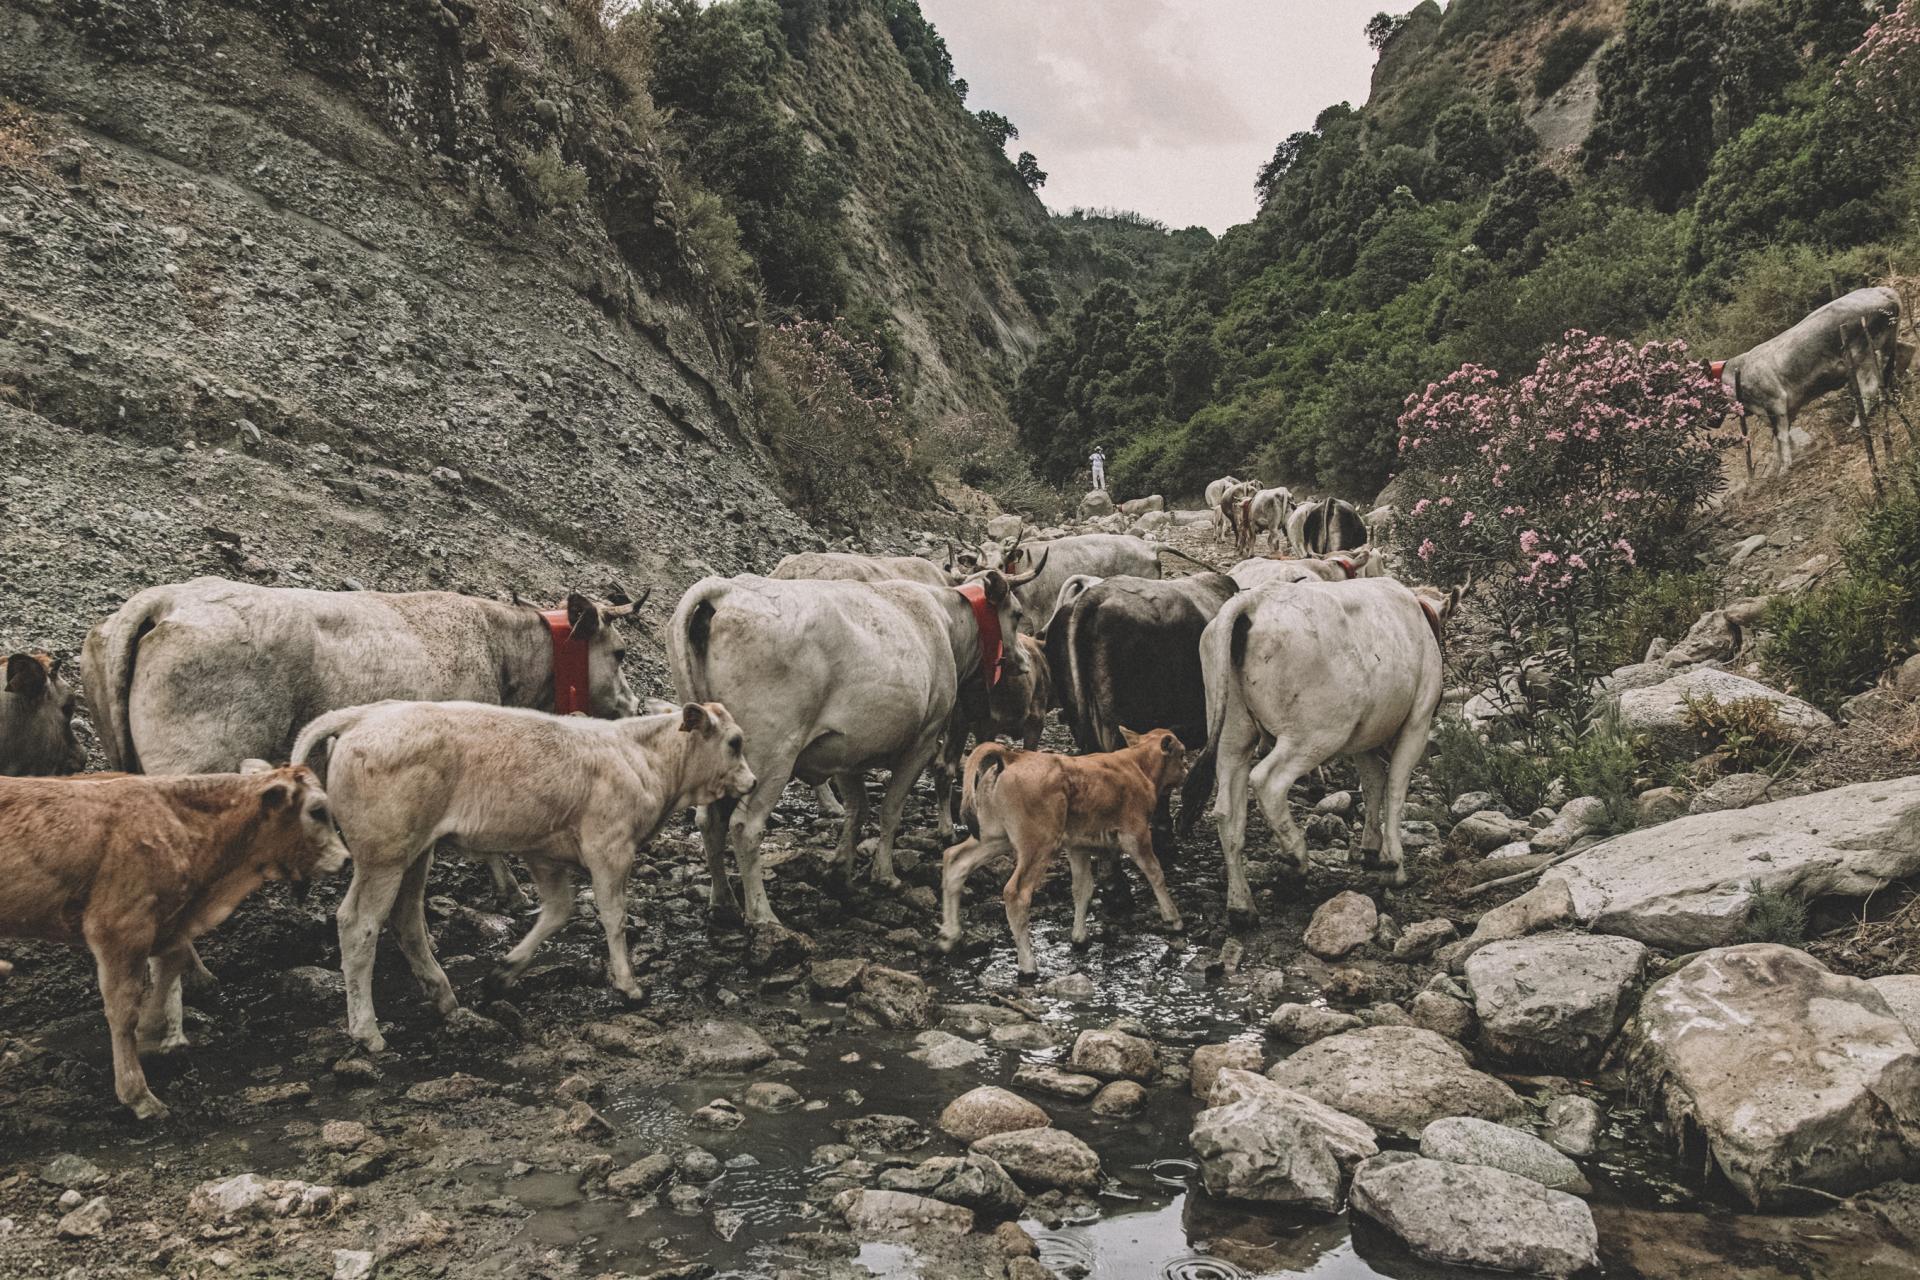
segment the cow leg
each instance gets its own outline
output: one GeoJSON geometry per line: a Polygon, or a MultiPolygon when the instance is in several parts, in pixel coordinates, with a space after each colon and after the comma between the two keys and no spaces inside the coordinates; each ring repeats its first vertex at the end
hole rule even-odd
{"type": "Polygon", "coordinates": [[[902,885],[893,865],[893,849],[903,811],[912,789],[933,758],[940,744],[940,737],[937,733],[919,743],[892,771],[881,802],[879,845],[875,855],[871,878],[877,885],[896,890],[902,885]]]}
{"type": "Polygon", "coordinates": [[[869,808],[864,772],[854,771],[837,775],[835,780],[842,795],[846,797],[845,817],[839,842],[836,849],[836,861],[839,876],[844,884],[851,885],[854,877],[856,850],[869,808]]]}
{"type": "Polygon", "coordinates": [[[494,901],[503,907],[518,908],[530,905],[530,900],[502,856],[491,855],[484,859],[491,882],[494,901]]]}
{"type": "Polygon", "coordinates": [[[1029,931],[1029,919],[1033,895],[1044,880],[1050,863],[1061,842],[1056,836],[1049,842],[1021,847],[1016,843],[1016,865],[1003,890],[1005,911],[1015,946],[1018,974],[1022,980],[1036,979],[1038,974],[1029,931]]]}
{"type": "MultiPolygon", "coordinates": [[[[435,957],[425,918],[425,902],[428,879],[435,854],[430,849],[408,867],[389,915],[396,941],[422,989],[442,1017],[450,1016],[459,1006],[449,979],[435,957]]],[[[495,855],[490,861],[504,870],[504,861],[495,855]]],[[[519,895],[519,886],[509,873],[508,878],[519,895]]]]}
{"type": "Polygon", "coordinates": [[[376,1054],[386,1049],[374,1011],[371,987],[379,931],[387,918],[410,865],[418,856],[397,858],[374,856],[369,842],[356,843],[352,883],[336,912],[346,991],[349,1036],[376,1054]]]}
{"type": "Polygon", "coordinates": [[[727,841],[732,816],[738,804],[736,799],[724,798],[711,805],[696,808],[696,822],[702,834],[710,878],[710,917],[713,923],[723,925],[738,924],[743,921],[739,902],[732,888],[727,857],[727,841]]]}
{"type": "Polygon", "coordinates": [[[792,762],[799,753],[779,751],[772,758],[783,762],[759,773],[759,781],[733,812],[728,833],[741,878],[746,922],[749,926],[780,924],[767,895],[758,849],[768,820],[792,775],[792,762]]]}
{"type": "Polygon", "coordinates": [[[830,780],[821,784],[815,790],[816,806],[823,817],[840,817],[844,815],[845,808],[835,790],[834,781],[830,780]]]}
{"type": "Polygon", "coordinates": [[[582,858],[591,879],[597,914],[605,934],[608,949],[610,985],[630,1001],[638,1002],[646,998],[635,980],[626,941],[629,880],[634,861],[631,841],[618,837],[593,840],[583,848],[582,858]]]}
{"type": "Polygon", "coordinates": [[[1249,783],[1284,853],[1292,857],[1297,870],[1304,875],[1310,865],[1305,837],[1292,820],[1289,802],[1291,788],[1304,770],[1298,751],[1291,743],[1283,741],[1250,772],[1249,783]]]}
{"type": "Polygon", "coordinates": [[[1066,850],[1071,876],[1074,917],[1071,938],[1073,946],[1078,949],[1090,945],[1087,923],[1088,911],[1093,894],[1094,880],[1091,854],[1085,847],[1071,846],[1066,850]]]}
{"type": "Polygon", "coordinates": [[[1151,888],[1163,922],[1174,932],[1184,932],[1184,926],[1180,913],[1167,888],[1162,866],[1154,854],[1150,837],[1146,832],[1135,830],[1120,837],[1120,848],[1131,858],[1151,888]]]}
{"type": "Polygon", "coordinates": [[[191,943],[183,941],[152,956],[148,963],[148,983],[137,1025],[137,1050],[144,1055],[166,1055],[188,1047],[188,1041],[184,1033],[181,987],[182,976],[195,962],[195,954],[191,943]]]}
{"type": "Polygon", "coordinates": [[[573,904],[572,877],[566,864],[543,856],[531,856],[528,863],[540,900],[540,911],[535,923],[522,940],[506,954],[501,968],[495,971],[492,979],[497,985],[508,986],[517,980],[530,964],[533,954],[543,942],[566,926],[571,916],[573,904]]]}
{"type": "Polygon", "coordinates": [[[1181,810],[1175,830],[1180,835],[1189,834],[1198,822],[1215,784],[1217,772],[1217,753],[1209,747],[1204,749],[1191,762],[1188,775],[1181,788],[1181,810]]]}
{"type": "Polygon", "coordinates": [[[1401,819],[1410,780],[1415,767],[1424,755],[1429,741],[1434,705],[1429,704],[1423,713],[1416,713],[1402,729],[1394,744],[1388,767],[1382,816],[1384,851],[1389,870],[1389,884],[1394,887],[1404,886],[1407,881],[1401,835],[1401,819]]]}
{"type": "Polygon", "coordinates": [[[960,775],[968,734],[956,713],[948,728],[939,750],[934,768],[934,787],[936,807],[936,835],[942,839],[951,839],[954,833],[957,813],[956,782],[960,775]]]}
{"type": "Polygon", "coordinates": [[[1778,411],[1768,408],[1767,413],[1775,444],[1779,475],[1784,476],[1793,464],[1794,447],[1791,435],[1793,424],[1793,415],[1789,412],[1778,411]]]}
{"type": "Polygon", "coordinates": [[[1236,926],[1249,926],[1259,919],[1245,870],[1244,852],[1247,820],[1249,766],[1260,735],[1258,729],[1242,708],[1230,701],[1216,747],[1218,787],[1214,810],[1227,872],[1227,899],[1229,922],[1236,926]]]}
{"type": "Polygon", "coordinates": [[[943,855],[942,886],[942,924],[938,940],[942,953],[950,953],[961,936],[960,902],[966,879],[978,868],[999,855],[1012,852],[1012,846],[1003,835],[983,840],[974,836],[948,848],[943,855]]]}
{"type": "Polygon", "coordinates": [[[1377,861],[1382,844],[1383,819],[1388,775],[1387,763],[1378,752],[1364,751],[1352,757],[1360,779],[1361,798],[1364,810],[1360,846],[1361,862],[1370,865],[1377,861]]]}
{"type": "Polygon", "coordinates": [[[169,1109],[153,1095],[147,1083],[137,1052],[137,1030],[147,972],[146,958],[140,949],[130,949],[123,943],[107,943],[91,937],[87,940],[96,960],[97,975],[111,1039],[116,1096],[142,1120],[164,1118],[169,1109]]]}

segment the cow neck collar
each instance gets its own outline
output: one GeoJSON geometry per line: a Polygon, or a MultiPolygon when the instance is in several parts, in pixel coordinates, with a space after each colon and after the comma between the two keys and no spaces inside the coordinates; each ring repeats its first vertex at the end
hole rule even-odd
{"type": "Polygon", "coordinates": [[[1329,562],[1339,567],[1343,572],[1348,580],[1354,580],[1358,574],[1358,569],[1354,561],[1350,558],[1337,556],[1328,557],[1329,562]]]}
{"type": "Polygon", "coordinates": [[[567,609],[541,612],[551,639],[553,675],[553,712],[559,715],[593,715],[593,709],[588,672],[590,651],[585,640],[575,638],[567,609]]]}
{"type": "Polygon", "coordinates": [[[1416,596],[1416,600],[1443,656],[1445,651],[1444,632],[1444,625],[1437,608],[1424,598],[1416,596]]]}
{"type": "Polygon", "coordinates": [[[973,615],[980,642],[980,671],[989,689],[997,686],[1004,674],[1005,657],[1002,630],[998,612],[987,599],[985,585],[981,583],[967,583],[954,589],[967,601],[973,615]]]}

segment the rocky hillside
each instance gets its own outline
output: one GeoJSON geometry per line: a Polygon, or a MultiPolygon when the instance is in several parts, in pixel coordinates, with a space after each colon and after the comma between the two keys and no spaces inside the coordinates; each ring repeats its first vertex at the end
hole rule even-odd
{"type": "MultiPolygon", "coordinates": [[[[756,428],[752,369],[758,319],[715,290],[669,189],[670,170],[613,78],[595,67],[578,8],[493,0],[405,6],[341,0],[292,7],[244,0],[10,0],[0,7],[0,555],[0,644],[75,650],[87,625],[145,584],[213,572],[291,586],[455,589],[550,598],[570,584],[659,586],[647,622],[662,620],[681,586],[706,572],[765,567],[777,553],[820,543],[778,490],[756,428]]],[[[940,406],[994,405],[997,368],[1032,343],[1033,320],[1009,285],[1010,253],[976,224],[956,232],[939,216],[1008,169],[998,207],[1015,220],[1042,216],[1003,160],[969,144],[964,110],[921,93],[876,18],[822,36],[794,83],[814,128],[853,158],[849,218],[874,269],[864,272],[914,354],[909,380],[940,406]],[[917,260],[886,215],[888,192],[904,181],[925,186],[933,227],[917,260]]]]}

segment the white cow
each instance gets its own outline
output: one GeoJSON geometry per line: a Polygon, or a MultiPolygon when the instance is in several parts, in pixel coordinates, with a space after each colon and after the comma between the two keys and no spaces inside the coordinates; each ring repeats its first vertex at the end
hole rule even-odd
{"type": "MultiPolygon", "coordinates": [[[[1245,543],[1249,550],[1261,533],[1267,534],[1269,550],[1276,552],[1280,550],[1282,540],[1287,536],[1288,522],[1295,506],[1289,488],[1275,487],[1261,490],[1252,497],[1246,512],[1245,543]]],[[[1301,554],[1298,548],[1291,548],[1297,554],[1301,554]]]]}
{"type": "Polygon", "coordinates": [[[382,924],[392,916],[397,942],[419,982],[444,1016],[458,1007],[451,985],[432,953],[423,908],[435,842],[475,855],[517,854],[528,861],[541,898],[539,920],[507,957],[501,977],[509,981],[524,971],[537,947],[570,919],[574,903],[569,867],[587,871],[608,945],[610,981],[627,997],[640,997],[625,944],[628,881],[636,855],[673,813],[750,791],[755,779],[743,753],[742,732],[722,705],[690,705],[658,714],[607,721],[474,703],[390,701],[328,713],[303,729],[292,751],[297,763],[331,739],[328,787],[334,818],[353,858],[353,882],[337,910],[351,1035],[375,1053],[386,1047],[374,1014],[371,987],[376,941],[382,924]]]}
{"type": "Polygon", "coordinates": [[[1231,599],[1201,636],[1201,657],[1207,694],[1209,737],[1217,757],[1219,784],[1215,809],[1227,865],[1229,916],[1239,924],[1256,914],[1244,864],[1247,794],[1250,783],[1276,836],[1303,872],[1307,864],[1307,843],[1289,815],[1288,794],[1297,778],[1338,755],[1353,756],[1360,775],[1366,811],[1362,856],[1382,850],[1394,885],[1406,882],[1399,828],[1409,776],[1426,748],[1433,716],[1443,692],[1441,631],[1458,597],[1422,587],[1418,593],[1389,578],[1342,583],[1276,583],[1231,599]],[[1257,765],[1252,761],[1264,735],[1274,746],[1257,765]]]}
{"type": "Polygon", "coordinates": [[[1370,537],[1367,525],[1356,507],[1341,499],[1322,499],[1302,503],[1294,507],[1286,522],[1286,533],[1291,549],[1295,555],[1324,557],[1343,551],[1350,551],[1366,544],[1370,537]]]}
{"type": "Polygon", "coordinates": [[[785,556],[769,576],[782,580],[815,579],[874,582],[897,580],[915,581],[935,586],[948,586],[958,581],[946,568],[918,556],[877,556],[840,552],[807,552],[785,556]]]}
{"type": "MultiPolygon", "coordinates": [[[[759,782],[742,800],[717,802],[698,813],[712,877],[711,902],[717,918],[739,916],[723,857],[730,842],[740,871],[748,924],[778,924],[765,889],[757,850],[768,819],[790,777],[815,787],[835,778],[849,807],[838,853],[843,874],[851,875],[855,842],[866,806],[863,773],[872,768],[889,769],[872,878],[897,886],[891,851],[909,790],[933,758],[951,718],[962,681],[982,679],[982,633],[968,600],[956,589],[905,582],[785,581],[747,576],[704,579],[689,590],[676,609],[666,637],[675,683],[685,701],[723,701],[746,732],[748,760],[759,782]]],[[[1012,642],[1024,618],[1017,591],[1034,576],[1009,577],[996,571],[985,574],[980,585],[1001,629],[1007,663],[1023,672],[1021,649],[1012,642]]]]}
{"type": "Polygon", "coordinates": [[[1204,492],[1205,505],[1212,514],[1212,523],[1216,534],[1223,535],[1226,531],[1226,516],[1222,503],[1227,492],[1236,488],[1245,483],[1254,483],[1257,489],[1257,482],[1244,482],[1234,476],[1228,475],[1215,480],[1207,485],[1204,492]]]}
{"type": "Polygon", "coordinates": [[[1367,572],[1373,560],[1371,549],[1363,547],[1352,556],[1328,558],[1298,558],[1282,556],[1262,556],[1243,559],[1227,573],[1244,592],[1272,583],[1308,581],[1342,582],[1363,576],[1375,576],[1367,572]]]}
{"type": "Polygon", "coordinates": [[[1179,550],[1126,534],[1085,534],[1020,545],[1006,552],[1005,573],[1026,575],[1027,584],[1018,591],[1026,608],[1024,625],[1030,634],[1039,632],[1048,622],[1069,579],[1080,576],[1103,577],[1125,576],[1158,579],[1163,576],[1162,555],[1172,555],[1191,562],[1202,570],[1212,571],[1210,567],[1179,550]]]}

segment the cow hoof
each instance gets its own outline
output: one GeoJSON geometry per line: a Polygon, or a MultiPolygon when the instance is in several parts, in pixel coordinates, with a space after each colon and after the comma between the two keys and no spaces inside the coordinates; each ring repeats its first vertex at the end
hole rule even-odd
{"type": "Polygon", "coordinates": [[[960,939],[957,935],[953,936],[942,934],[937,937],[937,947],[942,955],[952,955],[960,939]]]}
{"type": "Polygon", "coordinates": [[[744,927],[745,919],[738,904],[728,899],[710,903],[709,918],[710,927],[726,930],[736,930],[744,927]]]}
{"type": "Polygon", "coordinates": [[[157,1121],[165,1119],[170,1113],[170,1109],[155,1096],[150,1093],[130,1104],[135,1116],[142,1121],[157,1121]]]}
{"type": "Polygon", "coordinates": [[[371,1055],[377,1055],[385,1053],[388,1046],[383,1036],[377,1030],[368,1034],[354,1037],[359,1044],[371,1055]]]}
{"type": "Polygon", "coordinates": [[[1165,922],[1165,929],[1169,934],[1177,936],[1183,936],[1186,932],[1186,927],[1183,920],[1175,920],[1170,922],[1165,922]]]}
{"type": "Polygon", "coordinates": [[[628,1005],[642,1005],[647,1003],[649,997],[646,990],[637,986],[630,988],[615,988],[628,1005]]]}
{"type": "Polygon", "coordinates": [[[1071,939],[1071,948],[1076,951],[1087,951],[1091,946],[1091,940],[1090,936],[1075,937],[1071,939]]]}
{"type": "Polygon", "coordinates": [[[190,1047],[187,1039],[183,1034],[152,1040],[140,1040],[137,1044],[137,1053],[142,1057],[168,1057],[179,1053],[190,1047]]]}
{"type": "Polygon", "coordinates": [[[515,976],[511,971],[504,969],[496,969],[485,976],[482,981],[482,990],[490,998],[500,998],[510,991],[515,983],[515,976]]]}
{"type": "Polygon", "coordinates": [[[1258,912],[1251,908],[1228,908],[1228,919],[1230,927],[1237,929],[1244,929],[1253,927],[1259,923],[1259,917],[1258,912]]]}
{"type": "Polygon", "coordinates": [[[897,874],[885,877],[874,875],[873,880],[874,886],[891,891],[898,891],[904,887],[904,883],[897,874]]]}
{"type": "Polygon", "coordinates": [[[1037,970],[1031,972],[1023,970],[1016,973],[1016,979],[1019,985],[1029,985],[1036,984],[1039,979],[1037,970]]]}

